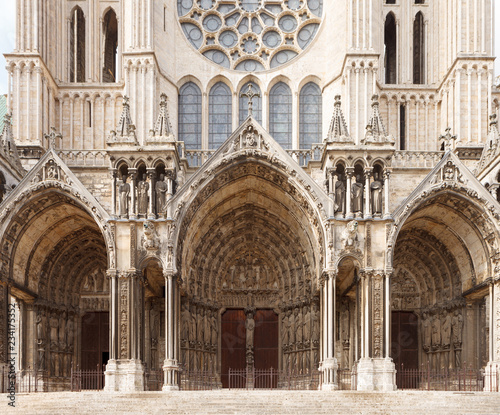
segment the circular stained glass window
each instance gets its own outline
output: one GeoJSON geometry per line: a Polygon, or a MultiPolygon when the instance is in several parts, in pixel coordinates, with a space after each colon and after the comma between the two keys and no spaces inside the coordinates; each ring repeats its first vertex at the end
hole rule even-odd
{"type": "Polygon", "coordinates": [[[275,68],[287,63],[298,55],[309,46],[318,31],[323,12],[323,0],[177,0],[177,9],[180,23],[187,39],[199,52],[216,64],[226,68],[249,72],[256,72],[275,68]]]}

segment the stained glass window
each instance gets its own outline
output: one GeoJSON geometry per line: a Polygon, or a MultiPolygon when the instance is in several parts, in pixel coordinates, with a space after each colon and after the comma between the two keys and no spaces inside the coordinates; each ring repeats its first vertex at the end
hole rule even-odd
{"type": "Polygon", "coordinates": [[[231,117],[232,113],[231,96],[231,92],[228,86],[221,82],[219,82],[211,88],[209,98],[209,149],[216,149],[228,138],[232,131],[232,126],[231,117]]]}
{"type": "Polygon", "coordinates": [[[292,146],[292,94],[290,89],[284,82],[280,82],[271,89],[269,98],[270,132],[271,136],[281,145],[286,149],[290,149],[292,146]]]}
{"type": "Polygon", "coordinates": [[[299,131],[299,138],[300,148],[309,148],[313,144],[321,142],[322,126],[322,98],[321,91],[318,85],[312,82],[310,82],[303,87],[300,92],[299,117],[300,126],[299,131]]]}
{"type": "Polygon", "coordinates": [[[188,82],[181,87],[180,91],[178,109],[178,119],[179,139],[185,143],[185,149],[201,149],[201,118],[202,114],[201,109],[202,104],[201,99],[201,92],[197,85],[192,82],[188,82]]]}

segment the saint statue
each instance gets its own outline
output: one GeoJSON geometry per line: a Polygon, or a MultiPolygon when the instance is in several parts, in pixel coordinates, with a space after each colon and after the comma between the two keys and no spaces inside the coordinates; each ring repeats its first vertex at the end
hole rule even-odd
{"type": "Polygon", "coordinates": [[[149,184],[146,180],[146,174],[143,174],[142,179],[138,184],[138,214],[142,216],[146,216],[147,215],[148,205],[148,196],[149,184]]]}
{"type": "Polygon", "coordinates": [[[352,201],[352,209],[354,213],[362,213],[363,190],[362,178],[361,174],[356,176],[356,181],[351,185],[352,201]]]}
{"type": "Polygon", "coordinates": [[[168,186],[165,180],[165,176],[164,174],[160,174],[160,179],[156,184],[156,189],[157,205],[156,203],[157,210],[157,214],[159,214],[163,211],[166,204],[166,195],[168,187],[168,186]]]}
{"type": "Polygon", "coordinates": [[[343,213],[344,211],[345,186],[344,182],[341,180],[341,176],[339,174],[339,178],[338,180],[335,184],[335,212],[339,212],[343,213]]]}
{"type": "Polygon", "coordinates": [[[129,208],[129,204],[128,200],[130,192],[130,186],[126,181],[127,176],[123,175],[122,179],[122,183],[119,186],[119,213],[120,217],[124,218],[127,217],[129,208]]]}
{"type": "Polygon", "coordinates": [[[246,334],[246,347],[247,351],[252,350],[253,350],[254,344],[254,337],[255,321],[252,313],[247,313],[247,317],[245,322],[246,334]]]}
{"type": "Polygon", "coordinates": [[[374,215],[382,213],[382,190],[383,186],[378,172],[374,173],[374,180],[370,186],[371,192],[372,208],[372,212],[374,215]]]}

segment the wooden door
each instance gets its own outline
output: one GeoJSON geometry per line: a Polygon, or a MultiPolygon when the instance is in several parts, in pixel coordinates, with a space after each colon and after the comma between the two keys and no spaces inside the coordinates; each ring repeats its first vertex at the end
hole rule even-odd
{"type": "Polygon", "coordinates": [[[278,369],[278,315],[272,310],[258,310],[255,315],[254,349],[254,364],[256,369],[278,369]]]}
{"type": "Polygon", "coordinates": [[[245,369],[246,365],[246,333],[245,322],[246,318],[243,309],[228,310],[221,316],[221,381],[224,388],[229,388],[229,368],[234,369],[245,369]]]}
{"type": "Polygon", "coordinates": [[[397,372],[396,380],[398,388],[406,388],[413,384],[403,371],[418,368],[418,318],[413,312],[397,311],[392,311],[392,327],[391,356],[395,364],[397,372]]]}
{"type": "Polygon", "coordinates": [[[90,313],[86,313],[82,318],[82,335],[81,342],[82,346],[81,353],[81,370],[96,370],[98,366],[101,368],[106,364],[109,358],[109,312],[92,312],[90,313]]]}

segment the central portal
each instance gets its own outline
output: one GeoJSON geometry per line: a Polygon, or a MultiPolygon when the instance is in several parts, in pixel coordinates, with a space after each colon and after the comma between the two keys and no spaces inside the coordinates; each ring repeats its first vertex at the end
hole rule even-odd
{"type": "Polygon", "coordinates": [[[255,367],[255,369],[278,369],[279,354],[278,349],[278,335],[279,331],[278,316],[272,309],[261,309],[254,311],[239,309],[232,309],[225,312],[221,318],[221,381],[224,388],[229,388],[229,369],[242,369],[255,367]]]}

